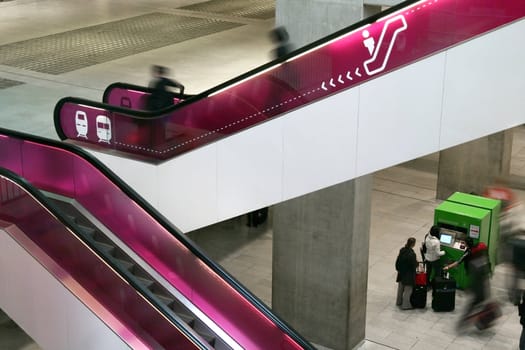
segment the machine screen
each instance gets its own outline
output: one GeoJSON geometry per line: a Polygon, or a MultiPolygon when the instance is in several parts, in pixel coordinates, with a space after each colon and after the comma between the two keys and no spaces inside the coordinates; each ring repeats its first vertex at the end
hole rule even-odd
{"type": "Polygon", "coordinates": [[[448,234],[441,233],[440,240],[441,243],[446,244],[451,244],[452,242],[452,235],[448,234]]]}

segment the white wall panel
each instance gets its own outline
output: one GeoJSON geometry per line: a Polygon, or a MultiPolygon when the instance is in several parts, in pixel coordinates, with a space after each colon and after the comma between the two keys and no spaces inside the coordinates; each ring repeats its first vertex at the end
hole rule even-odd
{"type": "Polygon", "coordinates": [[[229,218],[279,201],[282,197],[282,165],[283,161],[282,142],[282,120],[278,119],[265,123],[225,139],[217,144],[217,198],[218,218],[229,218]]]}
{"type": "Polygon", "coordinates": [[[156,182],[160,195],[157,209],[167,218],[172,218],[172,223],[185,233],[201,226],[202,221],[209,222],[214,222],[218,220],[217,213],[217,150],[216,143],[210,145],[176,158],[171,161],[159,165],[159,176],[156,182]]]}
{"type": "Polygon", "coordinates": [[[5,263],[0,270],[0,277],[3,287],[3,292],[0,299],[0,307],[44,349],[62,350],[81,349],[88,350],[111,349],[130,349],[125,343],[52,275],[7,233],[0,227],[0,261],[5,263]]]}
{"type": "Polygon", "coordinates": [[[283,149],[284,153],[283,164],[283,200],[291,198],[344,181],[355,176],[357,132],[358,89],[352,89],[294,111],[282,117],[283,125],[283,149]]]}
{"type": "Polygon", "coordinates": [[[433,152],[438,148],[441,112],[444,62],[444,53],[413,64],[362,85],[360,95],[357,156],[357,172],[358,176],[366,174],[433,152]]]}
{"type": "Polygon", "coordinates": [[[203,162],[210,162],[212,157],[205,148],[195,150],[180,161],[176,158],[160,166],[158,175],[147,165],[102,154],[110,167],[164,214],[175,225],[185,232],[209,225],[255,209],[363,175],[505,129],[525,122],[525,41],[521,39],[525,29],[525,21],[521,21],[405,67],[352,89],[330,97],[215,143],[209,147],[217,147],[216,163],[217,171],[214,176],[211,162],[208,167],[203,162]],[[357,147],[352,138],[355,106],[358,106],[357,147]],[[173,178],[187,184],[188,188],[166,187],[164,182],[173,178]],[[151,182],[157,182],[155,190],[151,188],[151,182]],[[199,194],[195,198],[188,199],[194,193],[199,194]],[[355,156],[355,169],[351,164],[355,156]]]}
{"type": "Polygon", "coordinates": [[[443,119],[441,149],[446,148],[518,125],[525,122],[525,50],[523,35],[525,31],[525,20],[515,24],[493,32],[459,46],[453,48],[447,52],[446,74],[443,107],[443,119]]]}
{"type": "MultiPolygon", "coordinates": [[[[67,311],[70,307],[74,307],[72,300],[73,297],[68,293],[61,292],[64,288],[56,279],[51,277],[48,273],[40,273],[44,271],[35,270],[33,277],[35,280],[35,287],[38,291],[38,299],[40,302],[36,305],[34,314],[32,314],[34,322],[32,328],[31,335],[34,339],[38,339],[38,343],[45,349],[51,349],[64,350],[68,349],[69,345],[68,339],[70,338],[68,333],[69,321],[67,315],[67,311]],[[58,329],[62,329],[65,334],[58,336],[50,331],[49,323],[58,329]]],[[[44,269],[38,263],[34,262],[30,264],[40,269],[44,269]]],[[[28,259],[32,259],[28,255],[28,259]]]]}
{"type": "Polygon", "coordinates": [[[95,315],[86,308],[74,307],[79,302],[70,295],[65,299],[67,305],[69,305],[67,318],[68,320],[68,331],[69,345],[68,349],[91,349],[95,350],[102,349],[109,349],[114,350],[129,349],[116,335],[112,334],[108,327],[95,315]]]}
{"type": "Polygon", "coordinates": [[[159,194],[158,192],[158,166],[153,164],[120,157],[116,157],[109,154],[96,152],[90,152],[107,166],[145,199],[155,207],[158,205],[159,194]]]}

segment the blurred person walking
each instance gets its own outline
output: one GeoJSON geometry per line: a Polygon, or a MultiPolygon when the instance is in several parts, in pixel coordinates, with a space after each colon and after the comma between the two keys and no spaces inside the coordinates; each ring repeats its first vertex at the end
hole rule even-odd
{"type": "Polygon", "coordinates": [[[151,68],[152,75],[153,77],[148,86],[153,90],[147,101],[146,109],[152,111],[159,110],[174,104],[174,99],[172,94],[168,88],[171,87],[180,89],[180,94],[184,94],[184,85],[177,81],[166,77],[169,73],[169,68],[158,65],[153,65],[151,68]]]}

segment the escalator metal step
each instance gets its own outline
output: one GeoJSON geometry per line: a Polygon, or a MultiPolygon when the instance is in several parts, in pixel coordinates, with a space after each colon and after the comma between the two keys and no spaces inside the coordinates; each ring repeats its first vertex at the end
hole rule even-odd
{"type": "Polygon", "coordinates": [[[213,346],[214,346],[215,340],[216,339],[215,336],[210,334],[211,333],[198,331],[196,332],[209,344],[213,346]]]}
{"type": "Polygon", "coordinates": [[[203,338],[211,345],[214,346],[215,340],[216,338],[214,334],[210,331],[208,327],[203,324],[202,321],[198,320],[194,323],[193,329],[203,338]]]}
{"type": "Polygon", "coordinates": [[[169,307],[175,302],[175,299],[171,297],[166,296],[158,294],[155,293],[154,295],[164,304],[169,307]]]}
{"type": "Polygon", "coordinates": [[[195,318],[193,316],[181,313],[177,313],[178,318],[179,317],[187,324],[192,328],[195,322],[195,318]]]}
{"type": "Polygon", "coordinates": [[[125,260],[119,259],[115,259],[116,262],[120,265],[126,270],[130,270],[136,265],[133,263],[125,260]]]}
{"type": "Polygon", "coordinates": [[[115,246],[100,242],[96,241],[95,240],[95,244],[100,250],[104,251],[110,255],[112,255],[115,249],[115,246]]]}
{"type": "Polygon", "coordinates": [[[135,277],[139,282],[140,283],[147,288],[148,288],[154,284],[154,281],[146,278],[135,276],[135,277]]]}
{"type": "Polygon", "coordinates": [[[72,215],[66,214],[66,217],[70,220],[75,223],[77,223],[77,219],[76,217],[72,215]]]}
{"type": "Polygon", "coordinates": [[[81,229],[82,233],[86,234],[92,237],[95,235],[96,231],[94,228],[83,225],[79,225],[77,226],[81,229]]]}

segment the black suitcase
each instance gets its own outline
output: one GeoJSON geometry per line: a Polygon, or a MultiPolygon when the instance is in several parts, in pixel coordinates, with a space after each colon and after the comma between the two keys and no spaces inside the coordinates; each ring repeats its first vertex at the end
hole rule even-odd
{"type": "Polygon", "coordinates": [[[432,303],[432,309],[439,312],[446,311],[451,311],[455,309],[455,302],[456,282],[453,278],[435,277],[433,282],[432,303]]]}
{"type": "Polygon", "coordinates": [[[425,285],[415,285],[412,292],[410,299],[411,305],[415,308],[426,308],[427,300],[427,286],[425,285]]]}
{"type": "Polygon", "coordinates": [[[483,306],[481,310],[474,313],[468,316],[466,320],[474,323],[475,327],[479,329],[479,330],[483,330],[489,328],[493,325],[495,320],[501,317],[502,313],[501,308],[498,303],[494,302],[489,302],[483,306]]]}

